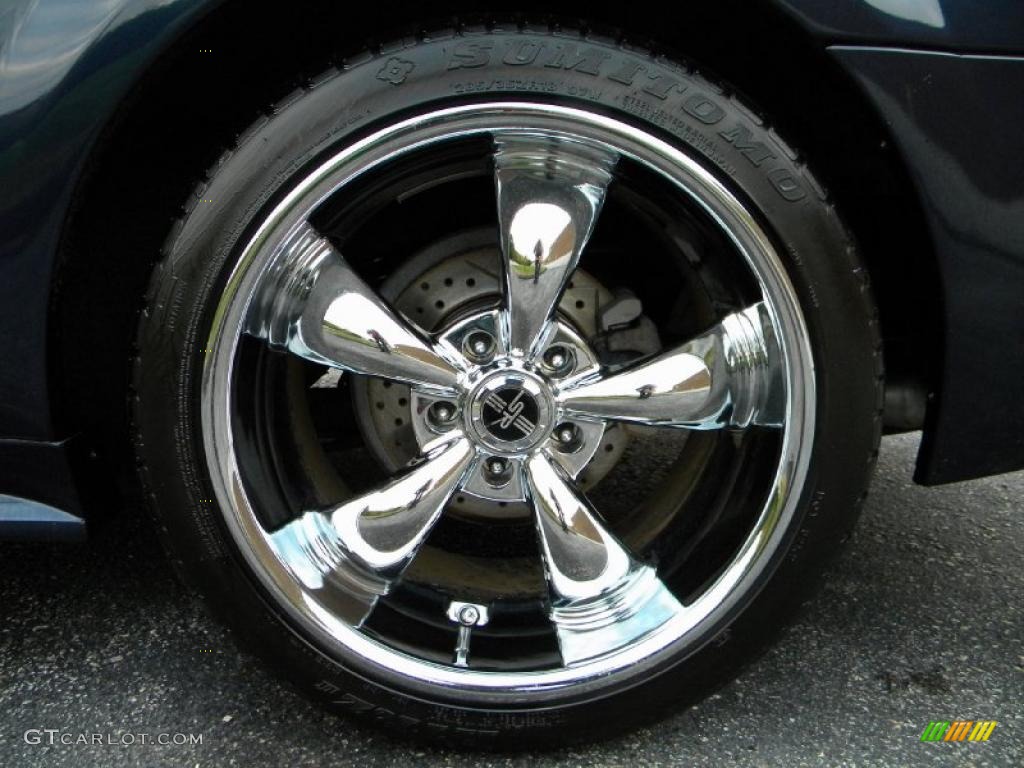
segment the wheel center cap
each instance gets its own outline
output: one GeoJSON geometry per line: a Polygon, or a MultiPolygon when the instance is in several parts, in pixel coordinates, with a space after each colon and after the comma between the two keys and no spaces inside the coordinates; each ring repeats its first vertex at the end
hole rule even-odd
{"type": "Polygon", "coordinates": [[[553,401],[547,386],[533,375],[517,371],[503,371],[492,375],[482,381],[471,393],[467,411],[468,431],[471,436],[489,449],[504,454],[519,454],[531,449],[550,433],[554,410],[553,401]]]}
{"type": "Polygon", "coordinates": [[[535,398],[526,392],[522,387],[510,386],[489,394],[482,406],[483,425],[488,432],[499,440],[514,441],[531,436],[537,427],[538,406],[535,398]]]}

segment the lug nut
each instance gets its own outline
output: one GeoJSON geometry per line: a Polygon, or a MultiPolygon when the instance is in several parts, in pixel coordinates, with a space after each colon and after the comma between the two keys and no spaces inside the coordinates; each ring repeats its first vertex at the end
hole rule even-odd
{"type": "Polygon", "coordinates": [[[457,412],[456,404],[446,401],[437,401],[430,405],[427,412],[427,418],[430,425],[436,430],[445,431],[449,429],[453,426],[457,412]]]}
{"type": "Polygon", "coordinates": [[[542,359],[545,367],[550,375],[557,377],[563,377],[567,375],[572,371],[575,361],[575,357],[572,351],[567,345],[557,344],[548,348],[545,352],[542,359]]]}
{"type": "Polygon", "coordinates": [[[582,436],[579,427],[570,423],[563,423],[555,428],[553,434],[558,444],[558,448],[563,452],[572,452],[577,450],[582,444],[582,436]]]}
{"type": "Polygon", "coordinates": [[[498,457],[488,458],[484,463],[483,468],[484,480],[490,485],[497,488],[503,487],[509,483],[511,479],[511,468],[509,463],[506,459],[498,457]]]}
{"type": "Polygon", "coordinates": [[[470,361],[478,364],[482,364],[487,362],[493,358],[496,346],[494,338],[488,332],[481,330],[475,330],[470,333],[464,338],[463,345],[463,353],[470,361]]]}
{"type": "Polygon", "coordinates": [[[498,458],[491,458],[486,463],[486,468],[489,475],[496,477],[504,475],[507,469],[507,463],[504,459],[498,458]]]}

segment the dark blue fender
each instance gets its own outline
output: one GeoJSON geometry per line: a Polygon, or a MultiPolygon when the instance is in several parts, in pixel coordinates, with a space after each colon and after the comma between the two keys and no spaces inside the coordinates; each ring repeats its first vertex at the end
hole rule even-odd
{"type": "Polygon", "coordinates": [[[9,494],[0,521],[0,537],[76,537],[81,531],[79,495],[69,469],[70,435],[55,434],[51,405],[49,302],[56,265],[58,245],[76,186],[101,131],[141,74],[209,3],[202,0],[104,0],[7,0],[0,14],[0,302],[0,494],[9,494]]]}
{"type": "Polygon", "coordinates": [[[1017,0],[779,0],[778,4],[783,5],[815,38],[833,44],[914,48],[966,53],[1000,53],[1019,54],[1024,51],[1024,4],[1017,0]]]}
{"type": "Polygon", "coordinates": [[[926,483],[939,483],[1016,470],[1024,466],[1024,254],[1024,58],[966,55],[873,48],[835,47],[829,50],[855,76],[883,115],[905,159],[918,192],[940,264],[944,300],[945,342],[940,385],[934,402],[930,404],[915,480],[926,483]]]}
{"type": "Polygon", "coordinates": [[[101,130],[141,74],[181,32],[205,3],[201,0],[179,0],[170,3],[157,0],[7,0],[0,21],[0,199],[0,438],[47,440],[66,437],[54,435],[47,372],[48,300],[59,240],[76,185],[101,130]]]}

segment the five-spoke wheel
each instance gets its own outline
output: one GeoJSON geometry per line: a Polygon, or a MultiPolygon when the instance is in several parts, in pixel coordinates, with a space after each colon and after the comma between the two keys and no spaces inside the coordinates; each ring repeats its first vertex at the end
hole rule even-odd
{"type": "MultiPolygon", "coordinates": [[[[268,229],[254,241],[247,292],[226,297],[224,319],[237,318],[246,335],[316,365],[408,386],[419,454],[394,477],[362,494],[322,508],[307,509],[278,528],[240,526],[241,540],[304,596],[296,607],[304,614],[312,603],[324,610],[306,619],[329,617],[333,642],[359,636],[381,642],[363,626],[404,575],[457,492],[468,492],[486,500],[525,501],[532,511],[547,586],[546,613],[557,638],[561,668],[591,676],[590,661],[604,671],[644,648],[675,641],[699,621],[698,609],[686,605],[660,580],[656,567],[623,544],[575,483],[612,424],[692,430],[784,429],[790,449],[780,458],[773,506],[781,502],[800,465],[795,449],[807,424],[808,380],[798,313],[768,243],[734,198],[685,157],[622,124],[569,110],[505,105],[434,113],[375,136],[369,144],[393,167],[450,142],[482,137],[490,146],[500,248],[498,291],[491,301],[449,317],[439,329],[428,331],[389,305],[312,222],[316,208],[301,204],[344,177],[372,173],[377,164],[360,156],[334,158],[305,181],[298,199],[268,221],[268,229]],[[558,308],[584,254],[620,165],[653,163],[682,194],[708,196],[732,219],[734,240],[755,246],[745,256],[762,293],[759,300],[725,314],[700,334],[651,356],[610,365],[558,308]]],[[[223,325],[211,360],[207,414],[222,414],[230,378],[231,327],[223,325]]],[[[747,548],[734,568],[749,572],[767,552],[778,517],[765,514],[756,524],[747,548]]],[[[465,628],[450,653],[452,668],[475,669],[465,628]]],[[[472,605],[478,619],[488,610],[467,594],[449,594],[445,602],[472,605]]],[[[210,450],[224,455],[217,422],[213,419],[210,450]]]]}
{"type": "Polygon", "coordinates": [[[747,110],[694,74],[608,43],[549,31],[493,28],[425,39],[326,76],[282,106],[219,163],[167,247],[141,321],[134,401],[139,465],[174,560],[242,639],[298,687],[328,707],[446,740],[511,747],[601,737],[706,695],[757,654],[806,598],[825,558],[851,530],[877,445],[878,345],[869,293],[851,243],[809,171],[747,110]],[[636,82],[666,85],[655,97],[636,82]]]}

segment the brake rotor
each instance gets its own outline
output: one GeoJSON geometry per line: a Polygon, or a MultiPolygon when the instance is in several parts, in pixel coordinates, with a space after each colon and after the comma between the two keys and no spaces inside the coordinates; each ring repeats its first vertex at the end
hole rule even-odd
{"type": "MultiPolygon", "coordinates": [[[[446,238],[416,255],[387,279],[379,292],[399,312],[428,333],[436,333],[469,308],[497,304],[502,294],[500,251],[491,231],[483,230],[446,238]]],[[[356,419],[369,448],[387,470],[393,472],[406,465],[420,454],[421,447],[414,431],[410,390],[406,385],[364,377],[352,377],[352,390],[356,419]]],[[[559,314],[585,339],[597,336],[601,309],[614,299],[612,292],[584,270],[577,267],[559,305],[559,314]]],[[[606,430],[592,459],[577,477],[578,486],[585,491],[597,485],[621,459],[629,441],[629,435],[620,425],[612,425],[606,430]]],[[[462,491],[454,497],[451,510],[462,515],[506,518],[527,516],[531,513],[525,502],[495,501],[462,491]]]]}

